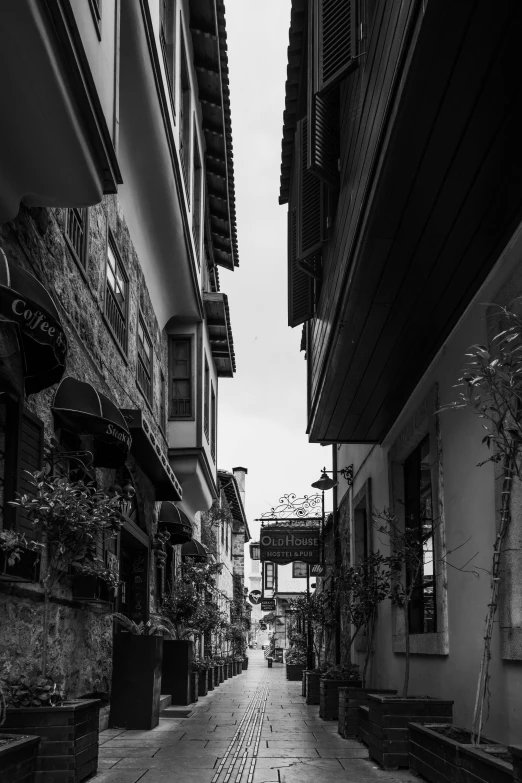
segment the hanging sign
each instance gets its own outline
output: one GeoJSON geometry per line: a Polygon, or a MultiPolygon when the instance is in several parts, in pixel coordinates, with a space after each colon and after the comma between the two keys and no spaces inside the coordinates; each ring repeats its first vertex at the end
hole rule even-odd
{"type": "Polygon", "coordinates": [[[255,590],[250,592],[249,597],[249,601],[254,605],[258,605],[261,601],[262,595],[261,591],[257,590],[255,590]]]}
{"type": "Polygon", "coordinates": [[[295,561],[318,563],[320,559],[320,539],[319,528],[308,528],[286,527],[278,527],[262,528],[260,542],[260,560],[265,561],[270,561],[281,564],[285,564],[295,561]]]}
{"type": "Polygon", "coordinates": [[[311,565],[310,570],[310,576],[324,576],[325,574],[325,565],[320,563],[316,563],[311,565]]]}
{"type": "Polygon", "coordinates": [[[270,611],[274,611],[276,607],[276,603],[274,598],[265,598],[261,600],[261,610],[264,611],[268,612],[270,611]]]}

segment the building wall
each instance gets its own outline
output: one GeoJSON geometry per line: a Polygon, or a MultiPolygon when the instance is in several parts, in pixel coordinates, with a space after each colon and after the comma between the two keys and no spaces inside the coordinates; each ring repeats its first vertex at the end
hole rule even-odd
{"type": "MultiPolygon", "coordinates": [[[[488,330],[486,302],[510,303],[522,291],[522,277],[519,264],[522,257],[522,240],[519,232],[515,237],[489,279],[433,363],[382,446],[341,445],[338,450],[339,466],[353,463],[355,476],[352,491],[340,477],[340,499],[346,490],[350,512],[351,537],[353,542],[354,500],[370,479],[374,516],[393,505],[401,488],[392,459],[401,444],[413,443],[430,430],[430,438],[437,438],[439,451],[437,476],[431,476],[439,495],[438,522],[440,526],[435,561],[438,573],[439,633],[423,639],[422,634],[413,635],[409,694],[422,693],[454,700],[454,723],[470,728],[474,704],[490,585],[489,575],[499,502],[499,494],[494,467],[490,462],[478,467],[490,454],[481,442],[484,434],[480,420],[467,410],[435,413],[436,409],[457,399],[456,385],[466,360],[465,354],[471,345],[488,344],[493,330],[488,330]],[[438,397],[437,406],[433,407],[434,391],[438,397]]],[[[493,635],[489,713],[483,732],[487,737],[505,743],[518,741],[522,728],[521,694],[522,690],[521,648],[519,642],[520,616],[516,609],[507,612],[506,588],[493,635]]],[[[385,601],[379,609],[371,683],[383,687],[401,688],[404,668],[404,642],[401,613],[385,601]]],[[[521,551],[520,492],[514,499],[511,544],[521,551]]],[[[509,589],[512,594],[511,607],[521,606],[521,579],[512,579],[509,589]]],[[[373,529],[373,548],[388,553],[387,541],[373,529]]],[[[356,659],[362,663],[363,653],[357,652],[356,659]]]]}

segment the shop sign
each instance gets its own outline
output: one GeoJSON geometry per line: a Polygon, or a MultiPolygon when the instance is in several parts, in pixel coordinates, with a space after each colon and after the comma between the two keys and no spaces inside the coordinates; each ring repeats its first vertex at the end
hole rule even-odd
{"type": "Polygon", "coordinates": [[[285,564],[295,561],[311,563],[318,563],[320,559],[320,539],[319,528],[302,528],[277,526],[279,527],[262,528],[260,542],[260,560],[265,561],[270,561],[281,564],[285,564]]]}
{"type": "Polygon", "coordinates": [[[324,564],[318,563],[316,563],[311,565],[310,570],[310,576],[316,576],[316,577],[325,575],[325,568],[324,564]]]}
{"type": "Polygon", "coordinates": [[[271,598],[266,598],[261,600],[261,610],[267,612],[271,611],[275,611],[276,605],[275,599],[271,598]]]}

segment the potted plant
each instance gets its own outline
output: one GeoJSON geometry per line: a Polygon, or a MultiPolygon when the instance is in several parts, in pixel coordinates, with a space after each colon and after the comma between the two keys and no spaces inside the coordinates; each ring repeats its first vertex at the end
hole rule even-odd
{"type": "Polygon", "coordinates": [[[339,712],[339,688],[348,686],[353,688],[361,686],[359,667],[353,663],[345,667],[337,666],[328,667],[322,675],[320,679],[320,706],[319,715],[324,720],[337,720],[339,712]]]}
{"type": "Polygon", "coordinates": [[[158,725],[160,708],[163,643],[162,633],[166,629],[160,618],[154,617],[146,623],[136,623],[120,613],[114,613],[113,618],[124,630],[114,636],[113,655],[113,667],[110,712],[110,725],[130,729],[150,730],[158,725]]]}
{"type": "Polygon", "coordinates": [[[307,659],[312,659],[316,664],[316,668],[303,670],[303,675],[305,679],[304,692],[307,704],[320,704],[320,678],[325,668],[326,651],[323,646],[325,635],[326,627],[335,621],[335,611],[332,611],[331,596],[327,593],[316,593],[311,594],[303,593],[296,598],[291,600],[290,605],[291,610],[300,618],[302,625],[309,628],[313,650],[308,649],[309,644],[306,645],[307,651],[307,659]]]}
{"type": "Polygon", "coordinates": [[[301,681],[303,673],[306,667],[306,651],[295,646],[289,648],[286,654],[286,679],[290,681],[301,681]]]}
{"type": "Polygon", "coordinates": [[[110,589],[115,589],[119,584],[118,574],[106,565],[98,555],[100,543],[117,535],[124,521],[121,511],[121,496],[115,492],[106,492],[82,481],[74,482],[62,476],[50,476],[48,469],[29,474],[34,490],[31,495],[19,496],[10,504],[21,509],[34,530],[34,538],[12,531],[8,541],[0,537],[0,548],[15,559],[27,551],[40,553],[40,584],[43,595],[41,661],[41,670],[25,675],[8,671],[5,689],[8,707],[4,726],[10,733],[36,734],[42,738],[38,751],[37,767],[42,781],[54,781],[61,771],[71,770],[70,781],[80,781],[97,770],[99,700],[64,700],[65,686],[61,687],[61,699],[56,698],[58,675],[49,674],[48,654],[51,599],[57,588],[78,577],[92,577],[107,584],[110,589]],[[54,755],[49,753],[50,722],[63,726],[63,745],[53,747],[54,755]]]}
{"type": "Polygon", "coordinates": [[[209,686],[209,677],[208,664],[206,659],[195,657],[192,664],[193,671],[197,676],[197,696],[205,696],[208,694],[209,686]]]}

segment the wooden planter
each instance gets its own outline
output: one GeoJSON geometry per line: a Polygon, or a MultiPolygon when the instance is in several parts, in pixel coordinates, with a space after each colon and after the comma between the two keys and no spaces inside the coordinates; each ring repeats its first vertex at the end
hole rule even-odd
{"type": "Polygon", "coordinates": [[[192,677],[193,643],[187,640],[165,640],[163,648],[163,659],[161,685],[162,694],[172,696],[172,704],[179,705],[187,705],[193,702],[194,688],[192,677]]]}
{"type": "Polygon", "coordinates": [[[404,698],[374,694],[368,694],[369,710],[369,742],[368,746],[370,757],[386,769],[395,769],[409,766],[409,749],[408,726],[409,722],[430,723],[452,723],[452,713],[453,701],[437,699],[425,696],[404,698]]]}
{"type": "Polygon", "coordinates": [[[388,694],[393,695],[398,692],[395,690],[389,690],[377,688],[347,687],[343,687],[339,689],[339,696],[338,733],[345,738],[354,738],[358,736],[359,726],[359,707],[362,705],[368,705],[368,695],[372,693],[388,694]]]}
{"type": "Polygon", "coordinates": [[[347,687],[356,688],[361,686],[361,681],[347,680],[337,680],[322,678],[320,680],[320,706],[319,715],[324,720],[338,720],[339,712],[339,689],[347,687]]]}
{"type": "Polygon", "coordinates": [[[362,704],[358,709],[358,731],[357,738],[367,746],[369,746],[370,738],[369,706],[362,704]]]}
{"type": "Polygon", "coordinates": [[[223,683],[225,679],[224,670],[224,665],[222,664],[223,665],[218,665],[218,668],[219,684],[223,683]]]}
{"type": "Polygon", "coordinates": [[[246,657],[243,659],[242,668],[244,670],[248,669],[248,665],[249,661],[248,657],[246,657]]]}
{"type": "Polygon", "coordinates": [[[109,724],[118,728],[148,730],[155,728],[159,721],[162,667],[162,656],[165,642],[161,636],[140,636],[127,633],[119,633],[114,637],[113,652],[113,667],[109,724]]]}
{"type": "Polygon", "coordinates": [[[518,745],[516,746],[509,746],[508,749],[512,756],[513,762],[513,779],[514,783],[522,783],[522,745],[518,745]]]}
{"type": "MultiPolygon", "coordinates": [[[[514,765],[470,745],[462,743],[438,733],[433,724],[425,725],[412,722],[409,726],[410,748],[410,768],[415,774],[419,774],[432,783],[488,783],[512,783],[514,776],[514,765]]],[[[508,748],[492,745],[504,753],[508,748]]],[[[484,747],[493,747],[485,739],[484,747]]]]}
{"type": "Polygon", "coordinates": [[[198,672],[198,696],[205,697],[208,693],[209,669],[205,669],[198,672]]]}
{"type": "Polygon", "coordinates": [[[316,705],[320,703],[320,684],[321,672],[313,670],[306,670],[306,704],[311,705],[316,705]]]}
{"type": "Polygon", "coordinates": [[[190,677],[190,691],[191,703],[198,701],[199,683],[199,671],[192,671],[190,677]]]}
{"type": "Polygon", "coordinates": [[[24,736],[22,739],[15,735],[9,734],[0,734],[0,739],[7,737],[16,737],[16,739],[3,746],[0,746],[0,780],[4,783],[32,783],[34,777],[38,747],[40,740],[40,736],[24,736]]]}
{"type": "MultiPolygon", "coordinates": [[[[9,734],[38,736],[40,740],[36,754],[36,770],[34,778],[35,783],[79,783],[96,772],[98,764],[98,733],[100,700],[70,700],[63,705],[51,707],[8,708],[6,720],[2,728],[9,734]]],[[[4,783],[4,778],[0,773],[0,780],[4,783]]]]}
{"type": "Polygon", "coordinates": [[[305,667],[303,665],[293,664],[286,664],[286,679],[290,681],[302,681],[303,673],[305,667]]]}
{"type": "Polygon", "coordinates": [[[307,669],[303,669],[302,678],[302,684],[301,695],[306,698],[306,694],[307,676],[308,671],[307,669]]]}

